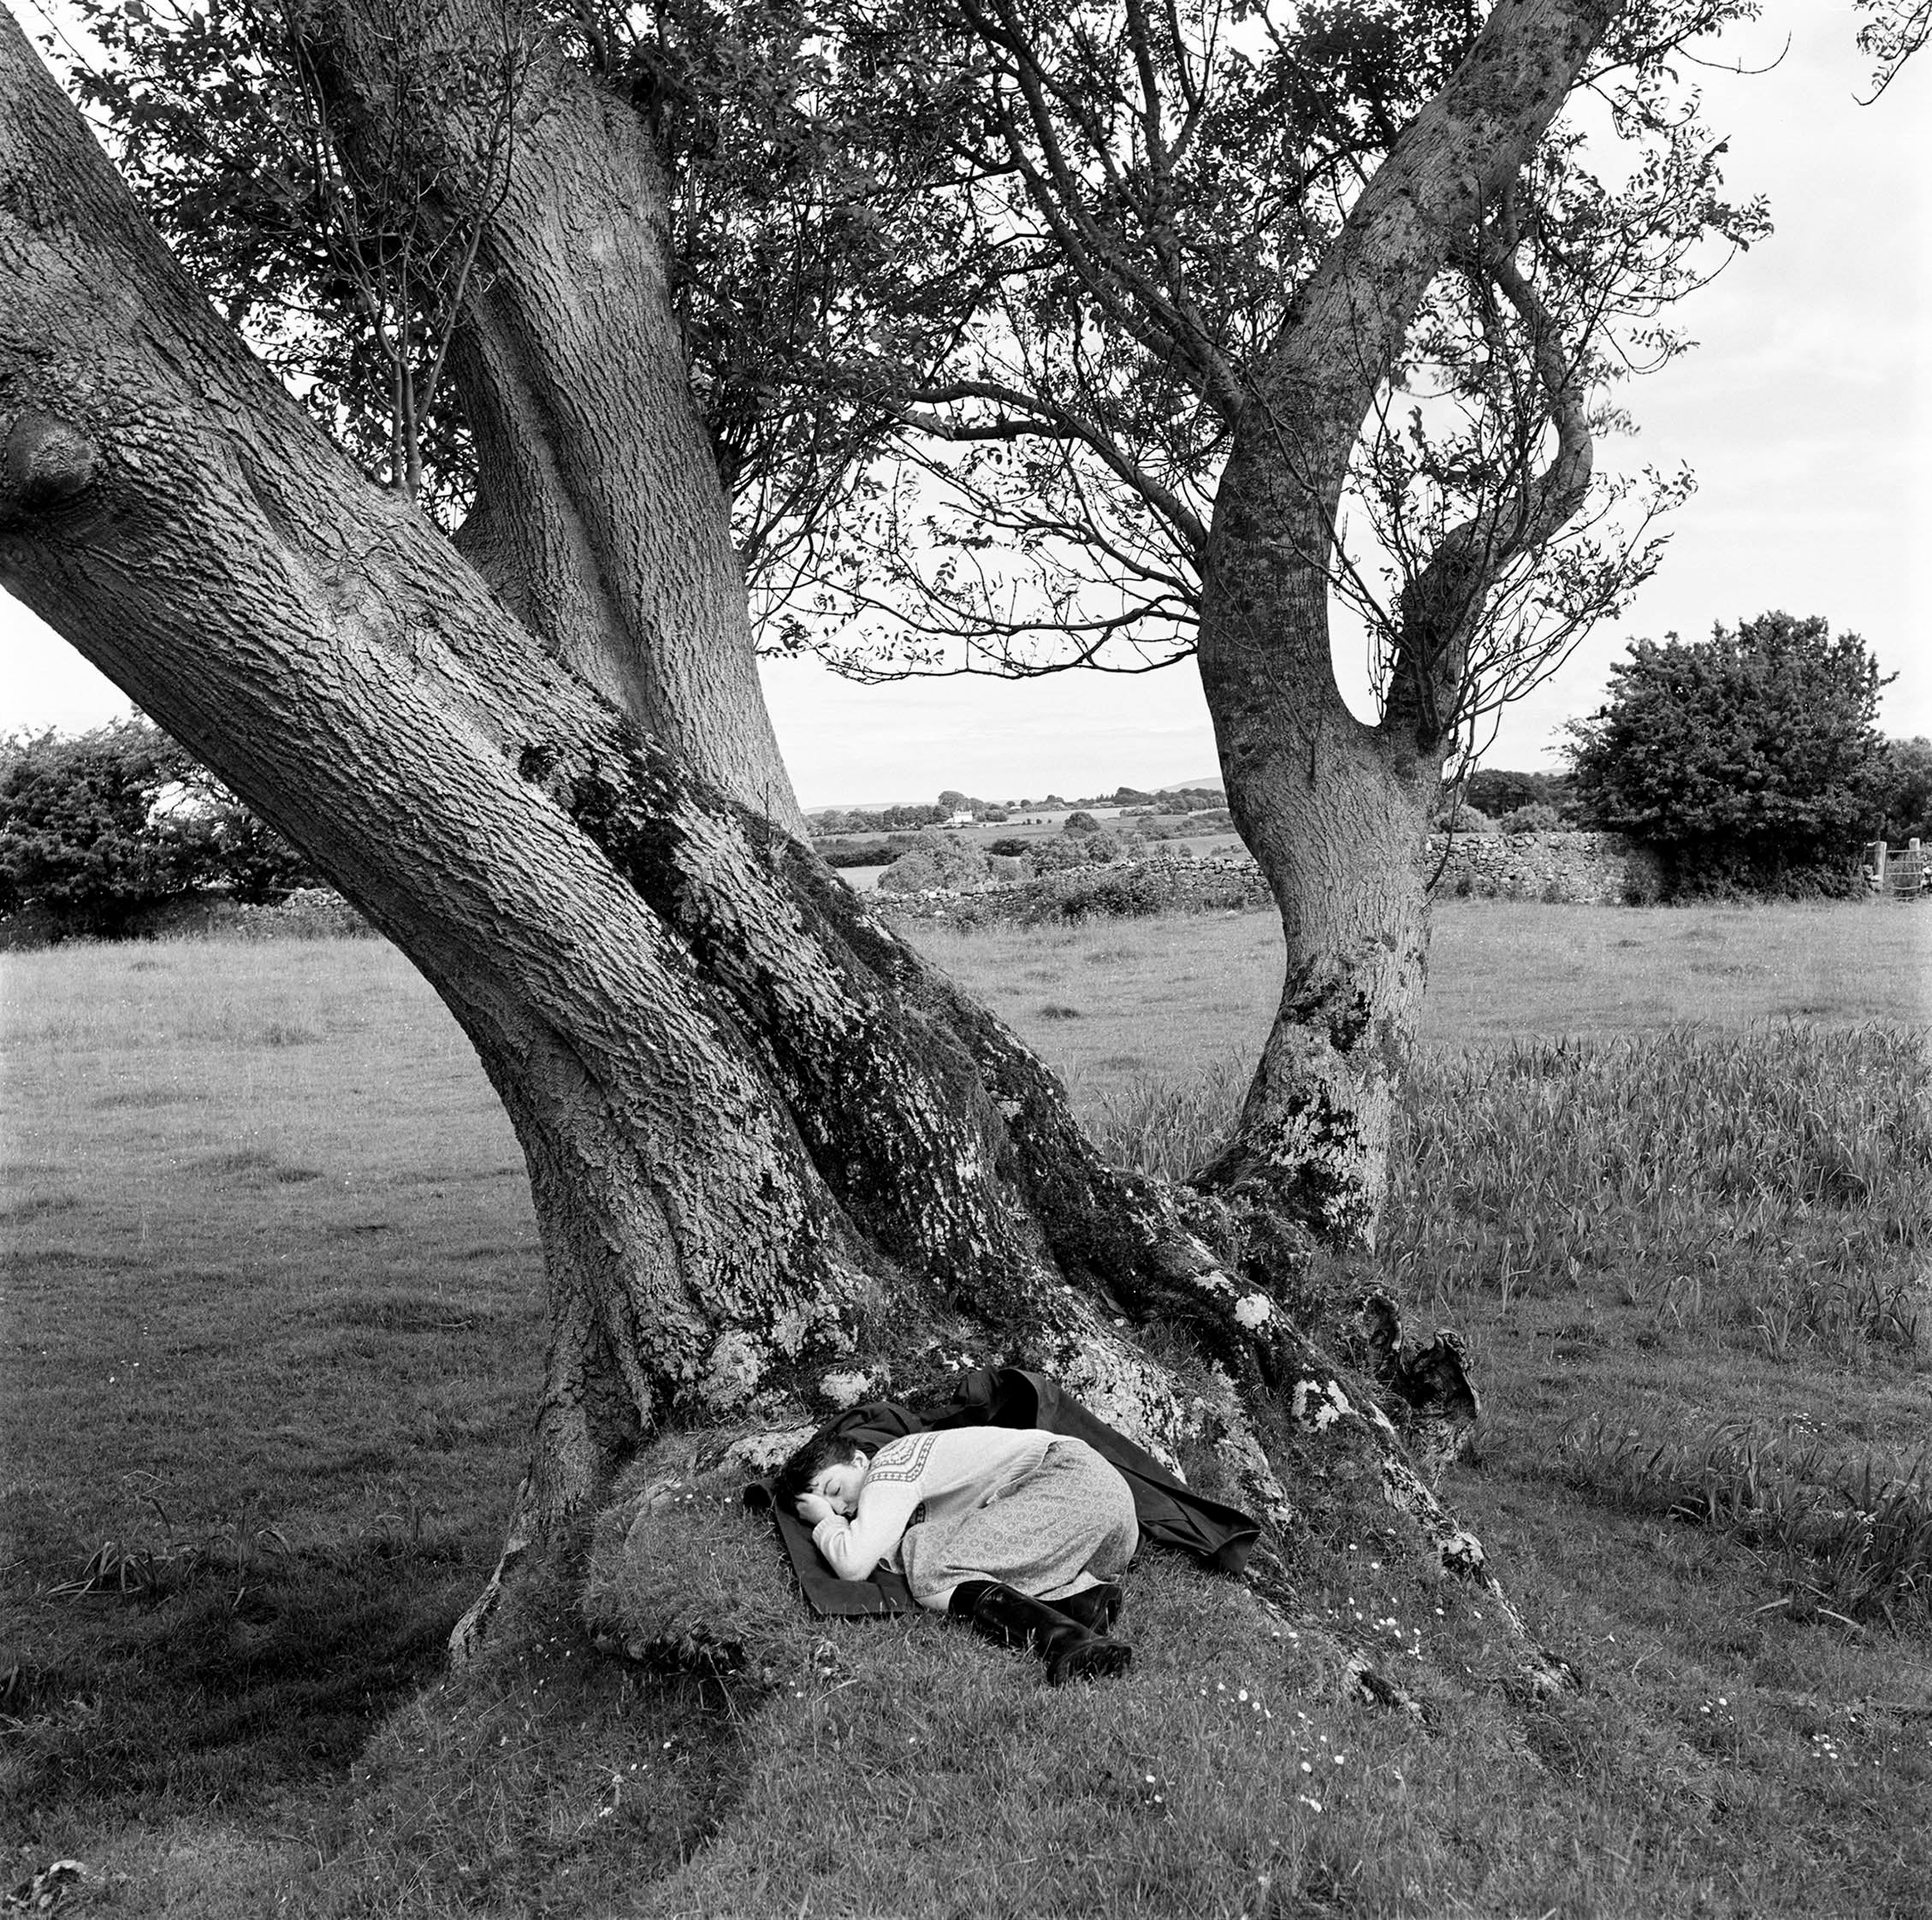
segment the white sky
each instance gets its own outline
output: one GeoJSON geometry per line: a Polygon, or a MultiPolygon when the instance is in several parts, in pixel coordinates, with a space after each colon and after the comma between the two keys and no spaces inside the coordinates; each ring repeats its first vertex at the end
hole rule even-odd
{"type": "MultiPolygon", "coordinates": [[[[1777,232],[1698,297],[1684,317],[1701,346],[1658,377],[1627,385],[1623,397],[1643,426],[1636,453],[1667,469],[1688,460],[1700,480],[1662,568],[1627,619],[1591,637],[1555,680],[1507,714],[1486,765],[1521,768],[1550,764],[1563,721],[1591,710],[1627,635],[1704,637],[1711,627],[1777,607],[1862,634],[1895,683],[1886,693],[1881,724],[1894,736],[1932,732],[1932,341],[1924,311],[1932,260],[1932,56],[1911,64],[1875,107],[1857,106],[1867,74],[1853,43],[1857,17],[1844,0],[1798,0],[1728,43],[1739,58],[1774,59],[1788,30],[1791,50],[1773,73],[1705,75],[1708,123],[1730,134],[1729,190],[1769,194],[1777,232]]],[[[1207,714],[1190,664],[1138,678],[1071,673],[1020,684],[962,679],[856,686],[811,662],[768,662],[764,675],[776,726],[805,805],[929,798],[945,786],[993,799],[1164,784],[1212,773],[1217,761],[1207,714]]],[[[0,729],[91,726],[126,711],[126,698],[25,609],[0,593],[0,729]]]]}

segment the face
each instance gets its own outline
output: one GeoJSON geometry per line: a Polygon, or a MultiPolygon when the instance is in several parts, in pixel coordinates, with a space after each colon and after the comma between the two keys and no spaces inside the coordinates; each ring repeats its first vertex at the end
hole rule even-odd
{"type": "Polygon", "coordinates": [[[827,1500],[836,1512],[849,1518],[856,1513],[859,1495],[868,1475],[868,1465],[862,1458],[856,1458],[826,1467],[813,1478],[809,1490],[827,1500]]]}

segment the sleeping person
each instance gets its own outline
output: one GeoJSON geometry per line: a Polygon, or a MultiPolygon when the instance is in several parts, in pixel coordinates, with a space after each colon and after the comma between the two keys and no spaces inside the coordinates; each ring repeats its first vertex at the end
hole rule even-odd
{"type": "Polygon", "coordinates": [[[1040,1431],[979,1426],[910,1434],[889,1443],[869,1459],[850,1439],[821,1432],[797,1451],[776,1476],[773,1494],[811,1527],[816,1550],[840,1578],[863,1580],[882,1561],[903,1575],[919,1605],[962,1618],[990,1639],[1031,1647],[1046,1664],[1051,1682],[1117,1674],[1128,1667],[1132,1651],[1108,1633],[1122,1603],[1117,1578],[1131,1561],[1139,1540],[1133,1495],[1123,1476],[1085,1441],[1040,1431]]]}

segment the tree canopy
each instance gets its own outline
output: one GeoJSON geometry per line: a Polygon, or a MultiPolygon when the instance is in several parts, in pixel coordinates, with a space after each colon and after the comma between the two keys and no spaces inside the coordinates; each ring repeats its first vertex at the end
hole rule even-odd
{"type": "Polygon", "coordinates": [[[1882,830],[1890,843],[1901,845],[1914,839],[1932,844],[1932,738],[1919,736],[1890,742],[1888,749],[1889,770],[1882,830]]]}
{"type": "MultiPolygon", "coordinates": [[[[671,291],[685,357],[767,646],[815,649],[851,673],[1144,670],[1192,652],[1216,490],[1237,418],[1258,403],[1301,289],[1402,130],[1467,55],[1485,14],[1467,0],[1245,7],[1218,0],[1063,10],[1006,0],[676,2],[651,9],[581,8],[547,20],[572,55],[644,117],[665,166],[671,291]]],[[[1722,141],[1703,126],[1674,56],[1751,10],[1745,0],[1649,0],[1618,9],[1567,116],[1449,252],[1396,357],[1373,383],[1371,417],[1313,563],[1368,635],[1378,683],[1407,674],[1445,738],[1530,685],[1650,572],[1661,551],[1655,520],[1687,491],[1685,476],[1593,472],[1586,441],[1623,426],[1616,383],[1684,350],[1674,306],[1767,220],[1722,191],[1722,141]],[[1454,687],[1414,654],[1413,601],[1448,595],[1454,687]]],[[[516,139],[514,35],[507,28],[430,76],[410,50],[436,41],[447,0],[406,0],[372,86],[485,103],[459,151],[354,142],[325,56],[282,9],[255,0],[158,0],[137,9],[80,0],[76,13],[109,57],[68,62],[145,204],[220,305],[362,461],[456,524],[473,492],[468,424],[446,371],[477,245],[516,139]]]]}

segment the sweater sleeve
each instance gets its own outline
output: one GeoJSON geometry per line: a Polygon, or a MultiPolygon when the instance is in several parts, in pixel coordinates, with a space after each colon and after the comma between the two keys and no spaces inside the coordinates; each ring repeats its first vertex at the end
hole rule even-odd
{"type": "Polygon", "coordinates": [[[889,1559],[898,1547],[920,1499],[920,1487],[915,1480],[892,1480],[880,1483],[868,1482],[861,1490],[856,1514],[851,1520],[834,1514],[820,1521],[812,1532],[817,1550],[841,1579],[865,1579],[880,1561],[889,1559]]]}

